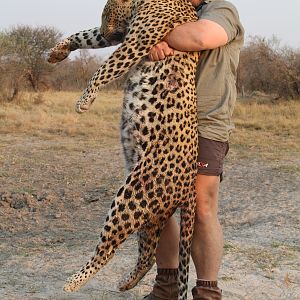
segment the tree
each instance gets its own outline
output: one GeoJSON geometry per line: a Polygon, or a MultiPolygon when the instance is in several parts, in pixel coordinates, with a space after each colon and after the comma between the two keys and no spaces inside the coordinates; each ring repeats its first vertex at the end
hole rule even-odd
{"type": "Polygon", "coordinates": [[[53,68],[46,60],[47,53],[51,47],[52,47],[58,42],[62,35],[59,31],[51,27],[33,27],[22,25],[0,33],[0,40],[5,45],[2,45],[0,55],[0,60],[2,67],[9,65],[9,68],[15,78],[24,78],[36,92],[38,90],[42,82],[42,77],[51,71],[53,68]]]}

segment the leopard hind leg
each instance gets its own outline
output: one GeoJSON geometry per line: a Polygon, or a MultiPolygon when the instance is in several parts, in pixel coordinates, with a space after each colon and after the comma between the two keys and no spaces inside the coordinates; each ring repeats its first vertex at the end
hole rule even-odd
{"type": "Polygon", "coordinates": [[[155,262],[155,256],[157,247],[159,240],[160,235],[162,228],[162,224],[158,225],[158,224],[148,224],[142,228],[138,233],[138,250],[139,252],[137,262],[135,267],[119,284],[119,290],[123,291],[131,289],[136,286],[141,279],[145,276],[147,272],[151,269],[155,262]]]}
{"type": "Polygon", "coordinates": [[[70,292],[77,291],[103,267],[113,256],[118,247],[127,239],[129,235],[138,230],[144,222],[144,216],[142,212],[125,211],[125,207],[129,204],[123,202],[119,203],[117,198],[113,203],[112,208],[100,233],[100,242],[96,247],[95,253],[88,263],[84,266],[76,273],[68,279],[64,287],[64,291],[70,292]]]}
{"type": "Polygon", "coordinates": [[[89,262],[76,273],[68,279],[64,287],[64,290],[69,292],[78,290],[104,266],[113,256],[117,248],[127,239],[130,234],[140,230],[141,227],[153,217],[150,211],[143,208],[148,204],[143,197],[143,186],[139,174],[143,161],[141,161],[136,166],[132,172],[127,177],[126,182],[119,190],[116,197],[113,202],[112,205],[100,234],[100,243],[97,245],[95,253],[89,262]]]}

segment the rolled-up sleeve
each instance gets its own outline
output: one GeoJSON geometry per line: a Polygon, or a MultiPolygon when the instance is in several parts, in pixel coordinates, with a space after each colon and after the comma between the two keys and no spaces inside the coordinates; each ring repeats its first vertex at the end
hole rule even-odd
{"type": "Polygon", "coordinates": [[[234,5],[227,1],[214,1],[205,7],[204,7],[200,15],[200,19],[204,19],[209,20],[215,22],[224,28],[227,34],[228,38],[228,42],[233,41],[239,33],[240,27],[241,27],[238,12],[234,5]]]}

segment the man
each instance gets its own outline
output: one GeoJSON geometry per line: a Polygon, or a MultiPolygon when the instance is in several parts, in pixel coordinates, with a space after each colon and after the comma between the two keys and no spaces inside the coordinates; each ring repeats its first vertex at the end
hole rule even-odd
{"type": "MultiPolygon", "coordinates": [[[[200,59],[196,76],[196,85],[198,101],[199,142],[198,175],[196,180],[197,202],[196,217],[192,248],[192,256],[195,266],[198,280],[192,291],[194,300],[206,300],[221,299],[221,291],[217,285],[217,279],[223,252],[223,234],[218,218],[218,201],[219,185],[222,180],[223,162],[229,148],[228,142],[230,133],[233,128],[231,120],[234,105],[236,98],[236,91],[235,82],[240,50],[243,44],[244,30],[240,22],[237,10],[230,2],[219,0],[189,0],[196,8],[199,18],[197,22],[187,23],[177,27],[159,43],[150,50],[149,57],[152,61],[161,60],[170,55],[174,55],[174,49],[181,51],[201,51],[200,59]]],[[[178,300],[177,281],[179,230],[176,220],[172,217],[162,233],[156,256],[158,273],[156,277],[156,282],[151,293],[143,299],[147,300],[178,300]]]]}

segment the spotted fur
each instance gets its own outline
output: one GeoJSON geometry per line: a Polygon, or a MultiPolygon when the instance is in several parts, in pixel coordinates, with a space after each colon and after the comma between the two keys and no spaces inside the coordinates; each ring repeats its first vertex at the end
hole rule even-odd
{"type": "Polygon", "coordinates": [[[48,62],[52,63],[56,63],[61,61],[68,57],[71,52],[78,49],[92,49],[108,47],[112,45],[110,41],[104,38],[104,37],[100,32],[100,28],[92,28],[94,29],[85,30],[77,33],[67,38],[61,42],[57,44],[54,48],[51,49],[49,53],[48,62]]]}
{"type": "MultiPolygon", "coordinates": [[[[64,287],[65,291],[77,291],[111,259],[119,245],[124,242],[131,233],[138,232],[139,240],[139,257],[134,269],[120,286],[121,291],[134,287],[154,263],[156,250],[161,230],[177,208],[181,208],[181,230],[179,256],[179,300],[187,299],[187,287],[190,253],[193,230],[195,203],[195,184],[198,137],[197,130],[195,79],[195,72],[199,53],[181,53],[158,62],[147,61],[149,50],[177,25],[197,20],[196,12],[188,0],[108,0],[105,10],[106,15],[117,15],[123,22],[124,29],[116,29],[120,41],[120,31],[126,36],[120,47],[100,68],[93,77],[83,95],[76,105],[77,112],[85,112],[95,99],[97,90],[130,70],[129,78],[126,84],[121,128],[122,142],[129,173],[124,184],[117,193],[100,234],[100,241],[96,248],[95,254],[83,268],[69,279],[64,287]],[[128,8],[129,3],[128,15],[122,14],[122,4],[128,8]]],[[[114,38],[114,21],[109,22],[109,17],[102,25],[100,32],[103,39],[112,42],[114,38]]]]}
{"type": "Polygon", "coordinates": [[[110,5],[106,5],[102,14],[102,23],[104,26],[81,31],[72,35],[56,45],[55,47],[51,49],[49,53],[48,62],[52,63],[56,63],[61,61],[68,57],[71,52],[78,49],[90,49],[103,48],[118,44],[123,38],[128,27],[129,19],[131,15],[132,0],[112,0],[110,5]],[[112,14],[112,8],[114,8],[114,12],[112,14]]]}

